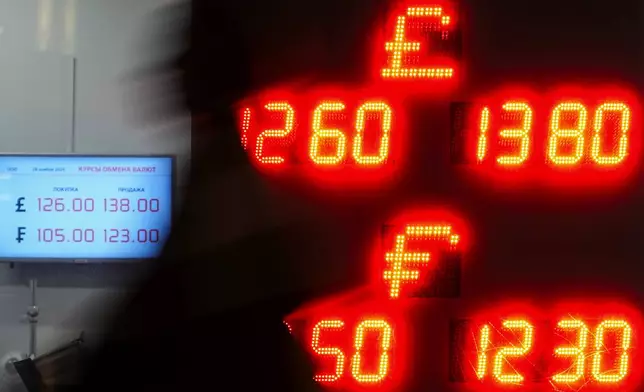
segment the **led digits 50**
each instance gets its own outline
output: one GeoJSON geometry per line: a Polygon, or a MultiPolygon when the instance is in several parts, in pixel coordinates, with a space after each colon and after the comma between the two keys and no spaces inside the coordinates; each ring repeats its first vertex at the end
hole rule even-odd
{"type": "MultiPolygon", "coordinates": [[[[360,383],[378,383],[383,381],[388,374],[393,333],[391,325],[385,319],[365,319],[357,325],[354,335],[354,353],[351,358],[351,373],[354,380],[360,383]],[[363,368],[364,359],[362,351],[365,344],[365,340],[375,332],[379,338],[379,355],[375,372],[366,372],[363,368]]],[[[314,352],[320,356],[336,358],[332,373],[315,374],[315,379],[320,382],[336,382],[344,376],[346,356],[340,347],[327,347],[320,344],[321,334],[324,329],[330,335],[333,331],[342,332],[345,325],[344,321],[337,319],[320,320],[313,328],[311,346],[314,352]]]]}

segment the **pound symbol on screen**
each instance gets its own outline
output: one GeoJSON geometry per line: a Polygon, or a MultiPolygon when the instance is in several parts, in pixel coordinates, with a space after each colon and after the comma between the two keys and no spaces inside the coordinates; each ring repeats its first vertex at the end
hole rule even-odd
{"type": "Polygon", "coordinates": [[[24,208],[24,203],[25,197],[19,197],[16,202],[16,212],[26,212],[26,210],[24,208]]]}
{"type": "Polygon", "coordinates": [[[25,234],[26,236],[26,227],[18,227],[17,229],[17,233],[16,242],[21,243],[24,239],[25,234]]]}

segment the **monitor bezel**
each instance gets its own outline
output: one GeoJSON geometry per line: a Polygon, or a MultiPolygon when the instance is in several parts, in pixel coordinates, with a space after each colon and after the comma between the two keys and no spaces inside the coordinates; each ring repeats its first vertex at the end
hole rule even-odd
{"type": "MultiPolygon", "coordinates": [[[[69,158],[69,157],[76,158],[161,158],[170,159],[171,163],[171,180],[170,203],[171,207],[170,216],[170,226],[174,224],[176,208],[177,180],[177,154],[98,154],[76,153],[47,153],[43,154],[35,153],[0,153],[0,158],[5,157],[16,157],[69,158]]],[[[0,256],[0,263],[33,264],[52,264],[56,263],[67,264],[81,264],[79,265],[92,264],[131,263],[150,261],[156,257],[144,258],[57,258],[35,257],[25,257],[21,258],[0,256]]]]}

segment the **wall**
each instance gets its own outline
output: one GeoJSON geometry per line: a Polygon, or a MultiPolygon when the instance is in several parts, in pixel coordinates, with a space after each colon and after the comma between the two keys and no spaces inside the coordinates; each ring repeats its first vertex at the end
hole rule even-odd
{"type": "MultiPolygon", "coordinates": [[[[141,95],[140,83],[132,83],[134,71],[149,63],[156,56],[158,47],[146,45],[144,38],[152,11],[170,2],[161,0],[1,0],[0,5],[0,152],[65,153],[106,153],[129,154],[169,153],[178,155],[180,167],[184,166],[189,153],[189,122],[184,118],[171,121],[151,121],[152,116],[133,116],[148,102],[154,102],[148,94],[141,95]]],[[[0,357],[11,351],[28,352],[29,331],[24,315],[30,300],[28,280],[33,277],[39,279],[38,302],[40,313],[37,350],[41,353],[77,336],[81,330],[92,331],[101,323],[93,314],[102,314],[104,302],[118,297],[128,279],[135,275],[135,267],[93,266],[10,266],[3,263],[0,267],[0,357]]]]}

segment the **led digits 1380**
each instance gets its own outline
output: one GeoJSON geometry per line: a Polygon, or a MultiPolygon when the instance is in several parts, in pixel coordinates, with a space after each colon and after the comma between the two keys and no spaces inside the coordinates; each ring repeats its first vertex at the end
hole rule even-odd
{"type": "MultiPolygon", "coordinates": [[[[393,336],[393,330],[390,324],[384,319],[363,319],[356,327],[354,334],[354,354],[350,357],[351,369],[351,374],[354,380],[360,383],[376,383],[381,382],[387,377],[389,370],[390,353],[393,336]],[[377,335],[379,344],[379,355],[375,372],[365,372],[363,368],[363,356],[362,352],[366,339],[372,335],[377,335]]],[[[320,343],[322,331],[328,334],[343,332],[345,325],[344,321],[337,319],[327,319],[317,322],[313,328],[311,342],[311,347],[317,355],[325,357],[333,357],[335,362],[331,372],[316,374],[315,379],[321,382],[335,382],[340,380],[344,374],[347,358],[343,350],[338,347],[328,347],[320,343]]]]}
{"type": "MultiPolygon", "coordinates": [[[[614,166],[623,163],[629,154],[631,122],[631,109],[625,102],[609,101],[599,103],[590,114],[586,105],[575,101],[564,101],[555,105],[550,114],[547,140],[545,144],[546,161],[555,166],[571,166],[579,164],[585,160],[599,166],[614,166]],[[606,123],[608,119],[616,120],[614,135],[607,128],[606,123]],[[614,136],[615,144],[606,142],[607,136],[614,136]],[[564,153],[563,145],[569,147],[564,153]]],[[[497,133],[500,145],[513,147],[514,153],[496,156],[496,163],[502,166],[518,166],[524,164],[530,157],[533,146],[533,120],[536,115],[529,103],[520,101],[508,101],[503,104],[499,113],[487,106],[482,108],[479,115],[479,132],[476,150],[477,162],[483,162],[489,157],[490,141],[490,130],[493,116],[499,114],[505,117],[519,118],[521,126],[511,129],[502,128],[497,133]]]]}

